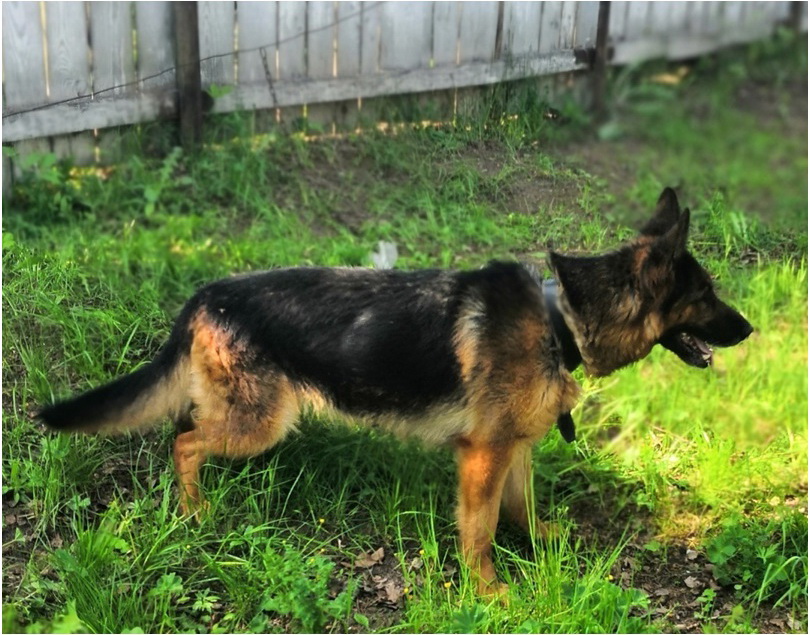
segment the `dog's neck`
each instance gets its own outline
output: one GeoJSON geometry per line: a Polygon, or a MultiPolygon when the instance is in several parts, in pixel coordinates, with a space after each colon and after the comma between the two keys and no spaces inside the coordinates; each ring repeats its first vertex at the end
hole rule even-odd
{"type": "Polygon", "coordinates": [[[545,303],[551,321],[555,336],[561,347],[564,365],[570,373],[582,363],[582,356],[576,344],[574,336],[566,323],[559,305],[559,289],[556,279],[543,280],[542,286],[545,303]]]}

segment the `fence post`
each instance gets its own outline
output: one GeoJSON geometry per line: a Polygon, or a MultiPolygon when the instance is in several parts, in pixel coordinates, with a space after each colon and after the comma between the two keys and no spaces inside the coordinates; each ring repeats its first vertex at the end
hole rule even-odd
{"type": "Polygon", "coordinates": [[[788,26],[793,29],[797,33],[801,31],[802,15],[805,6],[808,2],[800,1],[792,1],[790,4],[790,12],[788,20],[788,26]]]}
{"type": "Polygon", "coordinates": [[[609,52],[607,44],[609,32],[610,6],[610,1],[600,1],[599,5],[596,38],[595,56],[593,70],[593,93],[592,97],[594,114],[597,121],[603,121],[606,115],[606,107],[605,98],[607,67],[609,52]]]}
{"type": "Polygon", "coordinates": [[[173,2],[175,22],[175,33],[177,44],[177,66],[178,110],[181,144],[186,151],[191,151],[200,145],[202,138],[202,122],[203,118],[202,99],[197,2],[173,2]]]}

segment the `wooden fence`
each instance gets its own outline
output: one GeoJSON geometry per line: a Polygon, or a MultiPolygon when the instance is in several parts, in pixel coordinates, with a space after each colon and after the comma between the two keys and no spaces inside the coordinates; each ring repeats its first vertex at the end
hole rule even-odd
{"type": "MultiPolygon", "coordinates": [[[[199,2],[198,24],[201,85],[214,95],[213,112],[268,109],[277,117],[308,114],[329,122],[354,121],[370,98],[437,91],[451,91],[509,80],[588,69],[595,43],[600,2],[251,2],[199,2]]],[[[115,127],[177,116],[175,9],[172,2],[8,2],[2,3],[3,101],[2,143],[18,147],[20,151],[45,150],[72,156],[78,163],[97,161],[115,127]]],[[[781,22],[807,29],[806,2],[612,2],[608,30],[612,63],[624,64],[654,57],[682,58],[696,56],[731,44],[768,36],[781,22]]]]}

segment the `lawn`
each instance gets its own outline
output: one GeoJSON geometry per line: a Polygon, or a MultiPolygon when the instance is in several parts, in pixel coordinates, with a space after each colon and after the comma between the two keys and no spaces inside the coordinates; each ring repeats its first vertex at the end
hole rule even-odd
{"type": "Polygon", "coordinates": [[[582,108],[559,96],[551,118],[542,94],[525,85],[482,92],[480,112],[470,119],[336,135],[307,131],[248,135],[249,121],[228,116],[214,121],[212,138],[196,157],[172,148],[164,129],[154,126],[129,133],[127,161],[103,170],[70,168],[47,155],[32,156],[3,210],[3,631],[9,632],[806,632],[807,628],[807,41],[782,34],[776,39],[686,66],[655,64],[617,71],[611,79],[609,120],[596,126],[582,108]],[[665,185],[678,186],[682,203],[692,209],[691,251],[714,274],[721,296],[746,315],[757,331],[741,346],[716,351],[714,367],[701,372],[658,346],[647,359],[598,381],[576,372],[584,390],[575,417],[579,439],[567,445],[555,430],[535,448],[534,489],[540,516],[560,523],[561,537],[546,544],[503,526],[497,536],[496,567],[510,586],[507,605],[479,598],[459,561],[454,528],[455,469],[451,452],[310,418],[276,449],[249,461],[211,460],[201,482],[212,509],[200,525],[179,516],[171,460],[172,426],[129,437],[72,437],[47,434],[31,415],[43,404],[133,370],[156,354],[182,304],[201,283],[236,272],[294,265],[367,265],[380,239],[397,244],[400,268],[480,266],[493,258],[521,259],[544,268],[548,249],[581,254],[609,250],[634,234],[665,185]]]}

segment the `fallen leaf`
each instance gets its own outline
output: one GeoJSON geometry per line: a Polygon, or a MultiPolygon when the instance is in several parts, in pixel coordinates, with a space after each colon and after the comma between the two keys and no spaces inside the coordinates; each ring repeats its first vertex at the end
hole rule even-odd
{"type": "Polygon", "coordinates": [[[357,568],[369,568],[378,563],[384,558],[384,548],[382,547],[369,554],[362,554],[355,560],[354,567],[357,568]]]}
{"type": "Polygon", "coordinates": [[[403,590],[402,586],[393,581],[389,581],[385,584],[384,589],[387,599],[388,603],[394,604],[398,603],[403,594],[403,590]]]}
{"type": "Polygon", "coordinates": [[[698,579],[693,576],[688,576],[684,581],[684,582],[688,588],[693,589],[697,588],[702,586],[702,582],[698,579]]]}
{"type": "Polygon", "coordinates": [[[421,569],[424,564],[421,558],[417,556],[412,559],[409,565],[409,570],[413,571],[417,571],[421,569]]]}
{"type": "Polygon", "coordinates": [[[698,556],[699,555],[697,551],[691,549],[687,549],[686,552],[686,559],[690,561],[691,561],[695,560],[698,556]]]}

